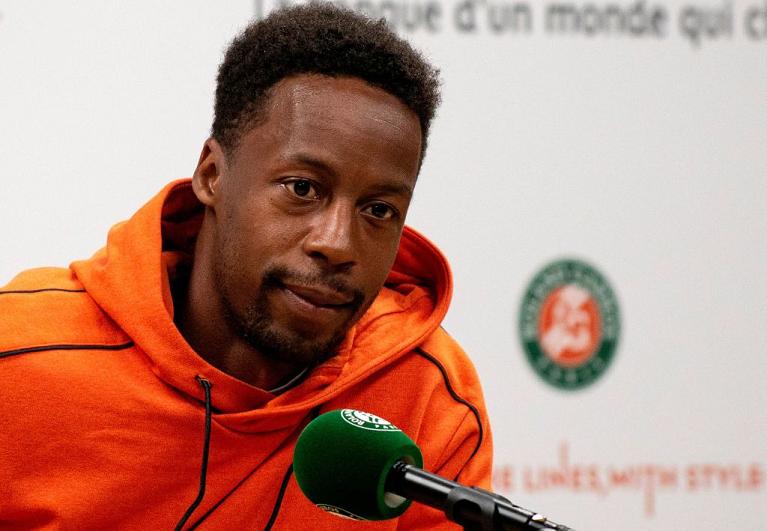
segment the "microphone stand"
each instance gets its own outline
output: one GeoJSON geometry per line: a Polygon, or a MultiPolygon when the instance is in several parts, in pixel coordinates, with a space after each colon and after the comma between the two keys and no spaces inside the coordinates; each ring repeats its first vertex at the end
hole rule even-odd
{"type": "Polygon", "coordinates": [[[398,460],[392,467],[385,484],[385,490],[404,497],[444,511],[448,519],[455,522],[468,531],[573,531],[572,529],[552,521],[542,515],[517,506],[504,497],[477,487],[466,487],[398,460]]]}

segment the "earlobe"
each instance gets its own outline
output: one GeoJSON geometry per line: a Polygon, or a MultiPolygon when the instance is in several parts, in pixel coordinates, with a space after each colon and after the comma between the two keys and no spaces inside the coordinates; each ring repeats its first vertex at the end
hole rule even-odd
{"type": "Polygon", "coordinates": [[[216,204],[218,187],[220,184],[220,178],[226,166],[226,162],[223,150],[217,141],[211,137],[204,144],[194,173],[192,179],[193,190],[199,201],[205,205],[211,207],[216,204]]]}

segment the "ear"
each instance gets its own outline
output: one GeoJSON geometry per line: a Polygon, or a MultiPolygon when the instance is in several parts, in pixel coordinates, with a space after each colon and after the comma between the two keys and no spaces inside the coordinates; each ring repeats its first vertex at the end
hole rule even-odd
{"type": "Polygon", "coordinates": [[[193,190],[199,201],[209,207],[213,207],[218,199],[218,192],[221,181],[221,176],[226,173],[227,165],[226,157],[223,149],[217,141],[212,137],[207,139],[203,146],[197,165],[192,178],[192,182],[193,190]]]}

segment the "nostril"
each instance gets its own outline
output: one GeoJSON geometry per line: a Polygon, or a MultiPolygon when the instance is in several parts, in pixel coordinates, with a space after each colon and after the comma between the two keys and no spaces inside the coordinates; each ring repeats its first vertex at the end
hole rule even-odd
{"type": "Polygon", "coordinates": [[[308,234],[304,242],[304,252],[309,256],[317,260],[325,261],[330,265],[337,266],[354,261],[355,248],[352,235],[350,230],[333,230],[332,226],[325,225],[321,228],[314,230],[308,234]]]}
{"type": "Polygon", "coordinates": [[[314,251],[308,254],[314,261],[318,269],[323,272],[328,274],[343,273],[350,271],[356,262],[350,259],[346,260],[342,260],[334,259],[319,251],[314,251]]]}

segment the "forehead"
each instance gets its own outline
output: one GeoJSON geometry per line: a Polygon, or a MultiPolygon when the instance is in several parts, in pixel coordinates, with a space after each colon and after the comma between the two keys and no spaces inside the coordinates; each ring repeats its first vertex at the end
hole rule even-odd
{"type": "Polygon", "coordinates": [[[420,121],[414,112],[395,96],[358,78],[350,77],[333,77],[315,74],[302,74],[283,79],[272,87],[267,105],[267,115],[290,115],[294,120],[315,118],[353,121],[361,117],[369,118],[380,121],[382,125],[392,126],[404,133],[411,133],[415,127],[420,136],[420,121]]]}
{"type": "Polygon", "coordinates": [[[319,75],[299,75],[281,80],[272,89],[265,110],[265,119],[243,137],[246,142],[250,135],[277,143],[283,156],[287,156],[291,153],[310,149],[332,159],[361,161],[367,159],[398,167],[405,174],[417,175],[421,151],[421,128],[418,116],[395,96],[360,79],[349,77],[337,78],[319,75]]]}

